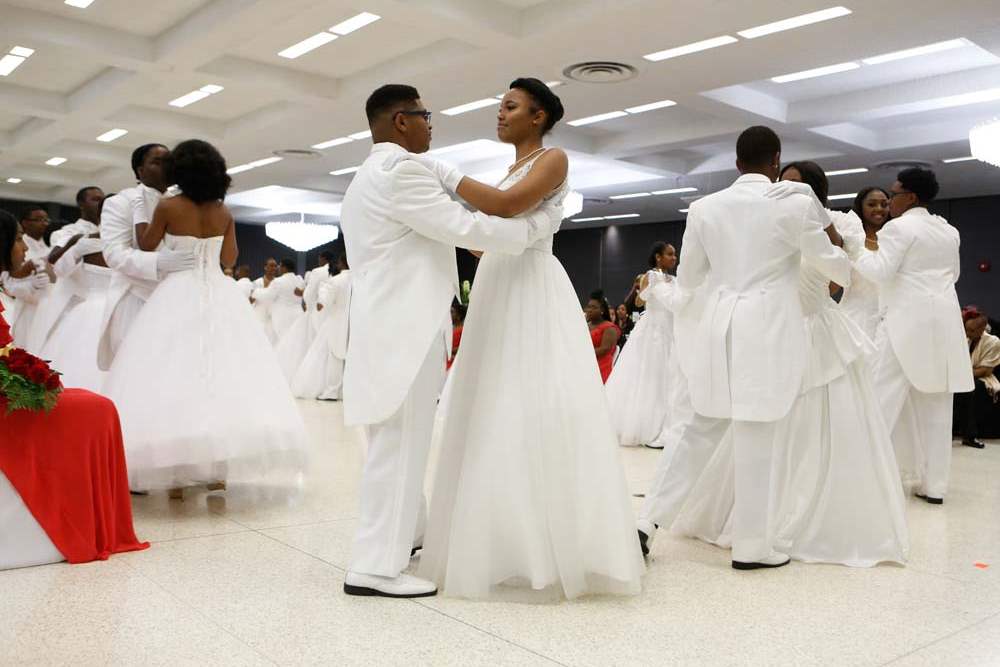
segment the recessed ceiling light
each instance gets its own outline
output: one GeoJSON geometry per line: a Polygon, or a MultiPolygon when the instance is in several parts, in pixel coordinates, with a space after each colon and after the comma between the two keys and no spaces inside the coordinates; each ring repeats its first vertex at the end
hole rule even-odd
{"type": "Polygon", "coordinates": [[[744,30],[736,33],[747,39],[752,39],[825,21],[852,14],[850,9],[840,6],[831,8],[806,14],[744,30]]]}
{"type": "Polygon", "coordinates": [[[634,213],[627,214],[623,214],[604,216],[604,219],[609,220],[621,219],[632,218],[640,217],[640,214],[634,213]]]}
{"type": "Polygon", "coordinates": [[[74,7],[79,8],[86,8],[90,6],[95,0],[64,0],[64,4],[74,7]]]}
{"type": "Polygon", "coordinates": [[[129,133],[127,129],[115,128],[104,133],[95,138],[102,142],[111,142],[129,133]]]}
{"type": "Polygon", "coordinates": [[[275,156],[273,157],[264,158],[232,167],[227,170],[228,175],[233,175],[278,162],[282,160],[283,158],[275,156]]]}
{"type": "Polygon", "coordinates": [[[368,12],[362,12],[349,19],[348,19],[329,28],[330,32],[343,36],[348,34],[377,21],[382,17],[368,12]]]}
{"type": "Polygon", "coordinates": [[[215,94],[220,92],[224,90],[223,86],[215,84],[208,84],[201,87],[200,90],[209,94],[215,94]]]}
{"type": "Polygon", "coordinates": [[[576,127],[583,126],[604,121],[623,117],[629,115],[623,111],[614,111],[612,112],[586,117],[568,122],[568,125],[576,127]]]}
{"type": "Polygon", "coordinates": [[[26,47],[20,46],[15,46],[8,52],[12,55],[17,56],[24,58],[27,58],[34,54],[34,50],[26,47]]]}
{"type": "Polygon", "coordinates": [[[853,70],[861,68],[859,64],[855,62],[847,62],[798,72],[774,77],[771,80],[776,83],[785,83],[824,76],[853,70]]]}
{"type": "Polygon", "coordinates": [[[442,110],[443,115],[453,116],[461,114],[486,107],[497,106],[496,98],[484,98],[475,101],[442,110]]]}
{"type": "Polygon", "coordinates": [[[682,187],[670,189],[653,191],[652,194],[655,195],[667,195],[687,193],[693,192],[697,192],[699,190],[694,187],[682,187]]]}
{"type": "Polygon", "coordinates": [[[645,55],[644,58],[652,62],[656,62],[731,44],[740,41],[730,35],[725,35],[657,52],[645,55]]]}
{"type": "Polygon", "coordinates": [[[7,76],[11,73],[24,62],[26,58],[8,54],[0,58],[0,76],[7,76]]]}
{"type": "Polygon", "coordinates": [[[678,209],[678,212],[683,213],[687,213],[689,212],[689,208],[684,208],[682,209],[678,209]]]}
{"type": "Polygon", "coordinates": [[[53,166],[59,166],[67,162],[67,158],[63,157],[53,157],[45,162],[46,165],[53,166]]]}
{"type": "Polygon", "coordinates": [[[571,222],[584,222],[599,221],[604,219],[604,217],[600,216],[599,217],[595,217],[575,218],[571,219],[571,222]]]}
{"type": "Polygon", "coordinates": [[[169,105],[180,108],[182,108],[199,101],[224,90],[224,87],[216,84],[208,84],[196,90],[170,101],[169,105]]]}
{"type": "Polygon", "coordinates": [[[332,34],[328,32],[321,32],[303,40],[277,53],[281,57],[288,59],[295,59],[309,52],[337,39],[337,35],[332,34]]]}
{"type": "Polygon", "coordinates": [[[560,80],[555,80],[557,81],[551,81],[545,82],[548,87],[551,88],[557,87],[565,84],[564,83],[564,82],[560,80]]]}
{"type": "Polygon", "coordinates": [[[852,193],[848,194],[830,195],[827,200],[838,200],[853,199],[857,197],[857,193],[852,193]]]}
{"type": "Polygon", "coordinates": [[[663,100],[656,102],[650,103],[633,107],[626,108],[625,111],[631,114],[637,114],[649,111],[675,106],[676,102],[669,100],[663,100]]]}
{"type": "Polygon", "coordinates": [[[872,65],[882,64],[888,62],[940,52],[964,47],[968,43],[963,39],[955,39],[913,48],[884,54],[868,58],[862,60],[865,64],[872,65]]]}
{"type": "Polygon", "coordinates": [[[831,171],[826,171],[825,174],[828,177],[836,176],[853,174],[866,173],[869,171],[867,168],[852,168],[850,169],[846,169],[831,171]]]}
{"type": "Polygon", "coordinates": [[[884,106],[862,112],[861,117],[868,119],[885,118],[905,114],[919,113],[933,110],[937,110],[984,103],[1000,100],[1000,88],[994,88],[966,93],[884,106]]]}
{"type": "Polygon", "coordinates": [[[635,193],[625,194],[620,195],[610,196],[609,198],[613,200],[640,198],[652,196],[652,193],[648,192],[639,192],[635,193]]]}
{"type": "Polygon", "coordinates": [[[341,137],[333,139],[327,141],[312,145],[312,148],[320,150],[345,144],[354,141],[349,137],[341,137]]]}
{"type": "Polygon", "coordinates": [[[966,157],[960,157],[947,159],[943,159],[942,162],[946,164],[958,163],[963,162],[977,160],[977,158],[973,156],[968,156],[966,157]]]}
{"type": "Polygon", "coordinates": [[[353,140],[361,140],[372,137],[372,133],[371,130],[365,130],[365,131],[354,133],[347,136],[353,140]]]}
{"type": "Polygon", "coordinates": [[[331,170],[330,174],[336,176],[340,176],[354,173],[358,171],[360,167],[359,166],[355,166],[332,171],[331,170]]]}
{"type": "Polygon", "coordinates": [[[6,178],[6,182],[12,184],[18,184],[22,182],[21,178],[14,177],[6,178]]]}

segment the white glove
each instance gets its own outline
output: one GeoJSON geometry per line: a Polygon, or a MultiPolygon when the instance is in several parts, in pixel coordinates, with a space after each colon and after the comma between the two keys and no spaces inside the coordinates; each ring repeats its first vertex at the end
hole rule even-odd
{"type": "Polygon", "coordinates": [[[810,186],[804,183],[792,181],[779,181],[769,187],[765,194],[768,198],[777,199],[782,199],[798,195],[807,196],[811,201],[812,209],[810,213],[811,218],[821,223],[824,229],[833,224],[827,210],[818,199],[810,186]]]}
{"type": "Polygon", "coordinates": [[[450,192],[455,192],[464,175],[456,168],[448,164],[423,155],[411,155],[412,158],[429,169],[440,181],[446,190],[450,192]]]}
{"type": "Polygon", "coordinates": [[[71,248],[74,258],[78,261],[88,255],[102,252],[104,245],[103,241],[99,238],[83,237],[71,248]]]}
{"type": "Polygon", "coordinates": [[[16,299],[29,299],[34,291],[30,278],[12,278],[8,276],[3,280],[3,287],[8,294],[16,299]]]}
{"type": "Polygon", "coordinates": [[[194,253],[181,251],[164,250],[157,252],[156,265],[157,273],[161,275],[194,269],[197,263],[197,259],[194,253]]]}
{"type": "Polygon", "coordinates": [[[43,272],[35,272],[27,279],[35,290],[42,290],[49,286],[50,282],[49,276],[43,272]]]}
{"type": "Polygon", "coordinates": [[[529,235],[529,242],[533,243],[547,236],[554,234],[560,228],[563,218],[563,208],[561,204],[547,203],[528,215],[527,219],[531,228],[529,235]]]}

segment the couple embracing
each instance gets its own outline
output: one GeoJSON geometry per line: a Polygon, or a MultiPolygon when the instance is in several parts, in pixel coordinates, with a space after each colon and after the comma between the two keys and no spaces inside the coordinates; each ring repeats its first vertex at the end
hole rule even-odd
{"type": "Polygon", "coordinates": [[[345,423],[364,426],[368,447],[361,484],[360,517],[345,589],[348,594],[419,598],[437,593],[483,599],[510,585],[570,598],[590,593],[637,594],[644,567],[618,451],[587,329],[572,284],[551,249],[569,189],[567,156],[559,149],[544,149],[542,138],[564,114],[559,98],[538,79],[517,79],[499,104],[497,136],[516,147],[516,160],[497,187],[488,186],[423,156],[431,142],[431,115],[411,86],[386,85],[372,93],[365,107],[375,144],[345,195],[341,214],[347,253],[355,273],[344,384],[345,423]],[[444,382],[450,304],[458,289],[455,247],[483,253],[464,330],[461,355],[451,371],[450,388],[441,406],[439,461],[427,521],[423,489],[437,402],[444,382]],[[412,553],[422,547],[418,576],[406,574],[412,553]],[[451,198],[453,192],[479,211],[471,213],[451,198]]]}

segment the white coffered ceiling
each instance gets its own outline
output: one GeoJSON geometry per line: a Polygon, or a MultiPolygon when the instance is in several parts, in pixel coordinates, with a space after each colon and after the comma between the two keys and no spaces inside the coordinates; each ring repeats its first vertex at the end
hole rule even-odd
{"type": "MultiPolygon", "coordinates": [[[[945,197],[1000,194],[1000,170],[978,162],[944,164],[940,160],[968,155],[968,131],[974,124],[1000,115],[1000,14],[995,0],[867,0],[503,0],[96,0],[83,10],[59,0],[0,0],[0,55],[19,45],[35,52],[0,83],[0,197],[70,201],[79,186],[94,183],[111,192],[131,184],[129,153],[139,143],[203,138],[218,145],[232,167],[266,158],[283,149],[300,149],[365,130],[364,99],[374,87],[391,81],[417,85],[428,108],[439,110],[500,94],[517,75],[566,82],[556,89],[568,113],[549,141],[570,150],[574,182],[589,200],[581,218],[639,214],[620,223],[678,219],[690,198],[722,188],[733,179],[734,140],[749,124],[771,124],[785,140],[784,159],[815,159],[829,170],[872,166],[888,160],[925,159],[938,171],[945,197]],[[598,59],[634,66],[638,76],[618,84],[581,83],[562,75],[567,66],[598,59]],[[364,11],[382,18],[292,60],[277,53],[364,11]],[[850,15],[752,39],[737,36],[748,28],[836,6],[850,8],[850,15]],[[725,35],[737,38],[727,45],[655,63],[643,55],[725,35]],[[677,105],[578,127],[568,121],[668,99],[677,105]],[[864,62],[876,55],[961,39],[933,53],[879,63],[864,62]],[[851,62],[847,72],[777,84],[772,77],[851,62]],[[181,109],[167,103],[210,84],[224,89],[181,109]],[[610,200],[610,196],[679,188],[696,187],[699,192],[610,200]],[[114,127],[129,133],[108,144],[95,138],[114,127]],[[57,168],[44,163],[53,155],[68,158],[57,168]]],[[[371,143],[360,138],[321,150],[315,159],[286,158],[233,176],[236,211],[248,219],[266,220],[271,212],[335,219],[339,200],[351,177],[329,173],[359,164],[371,143]]],[[[435,115],[434,147],[495,139],[494,106],[458,115],[435,115]]],[[[455,161],[470,174],[492,178],[510,159],[505,147],[482,141],[439,156],[455,161]]],[[[889,184],[893,171],[873,168],[867,173],[832,177],[833,194],[849,194],[867,183],[889,184]]]]}

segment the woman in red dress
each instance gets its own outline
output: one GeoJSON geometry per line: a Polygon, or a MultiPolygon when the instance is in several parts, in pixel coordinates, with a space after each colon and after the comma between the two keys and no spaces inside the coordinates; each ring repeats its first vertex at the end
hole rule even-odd
{"type": "Polygon", "coordinates": [[[602,379],[605,384],[611,373],[614,361],[614,355],[620,334],[620,330],[611,320],[610,308],[607,301],[601,292],[594,292],[586,305],[584,311],[589,327],[602,379]]]}

